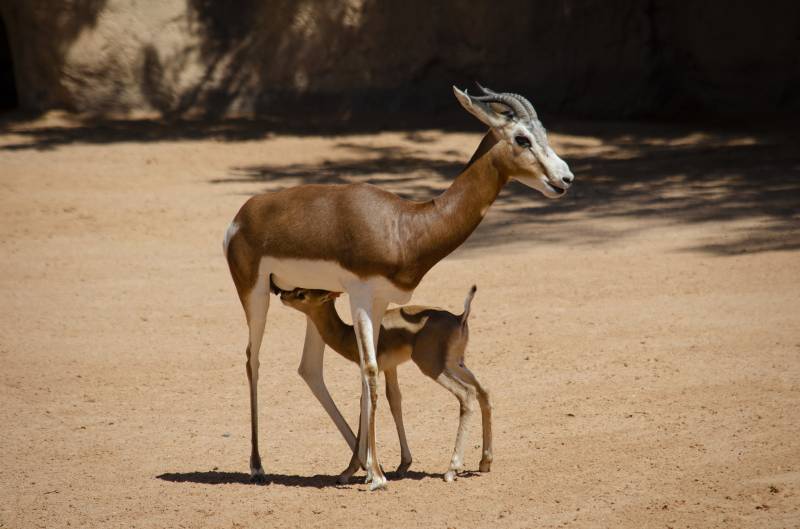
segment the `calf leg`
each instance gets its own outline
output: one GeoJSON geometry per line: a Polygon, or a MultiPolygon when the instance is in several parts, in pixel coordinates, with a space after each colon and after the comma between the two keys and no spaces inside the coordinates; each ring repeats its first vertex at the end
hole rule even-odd
{"type": "Polygon", "coordinates": [[[474,414],[474,407],[473,400],[475,389],[464,384],[447,368],[436,378],[436,382],[455,395],[459,401],[460,407],[460,412],[459,423],[455,445],[449,469],[444,476],[445,481],[453,481],[456,477],[457,472],[463,468],[463,456],[467,430],[470,422],[474,414]]]}
{"type": "Polygon", "coordinates": [[[474,387],[477,392],[477,397],[481,410],[482,419],[483,449],[482,456],[479,467],[480,472],[489,472],[493,458],[492,435],[492,408],[490,396],[471,371],[465,365],[461,365],[454,368],[454,370],[463,382],[474,387]]]}
{"type": "MultiPolygon", "coordinates": [[[[353,475],[362,466],[360,462],[358,453],[359,449],[359,445],[362,433],[361,426],[361,417],[359,417],[359,423],[355,446],[352,452],[352,456],[348,467],[339,475],[338,482],[341,484],[346,484],[353,475]]],[[[361,400],[362,404],[361,406],[363,409],[363,403],[364,395],[362,395],[361,400]]]]}
{"type": "Polygon", "coordinates": [[[384,371],[386,382],[386,392],[391,412],[395,422],[398,434],[401,451],[401,462],[397,469],[397,474],[402,477],[408,469],[412,462],[412,458],[405,434],[402,412],[402,399],[398,381],[396,368],[391,368],[384,371]]]}
{"type": "Polygon", "coordinates": [[[307,317],[306,334],[302,356],[298,372],[309,387],[314,395],[331,418],[351,450],[355,449],[356,439],[351,429],[334,402],[326,386],[323,374],[324,342],[312,320],[307,317]]]}

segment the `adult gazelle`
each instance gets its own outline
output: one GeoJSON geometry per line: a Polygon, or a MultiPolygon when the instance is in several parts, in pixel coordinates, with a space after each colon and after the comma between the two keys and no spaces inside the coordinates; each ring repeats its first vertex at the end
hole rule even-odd
{"type": "MultiPolygon", "coordinates": [[[[563,196],[575,178],[566,163],[549,147],[545,131],[530,103],[522,96],[483,89],[480,97],[452,87],[460,105],[490,128],[470,160],[448,189],[429,202],[412,202],[370,184],[324,185],[304,185],[251,197],[242,207],[225,233],[224,250],[249,328],[246,371],[249,379],[252,447],[250,462],[251,475],[258,480],[264,473],[258,447],[258,417],[257,392],[260,350],[270,301],[270,280],[279,290],[288,291],[298,288],[347,292],[358,345],[362,387],[360,436],[357,456],[366,469],[371,491],[387,485],[378,460],[375,439],[375,412],[378,370],[376,352],[379,325],[389,303],[406,304],[423,277],[433,266],[463,243],[479,224],[505,184],[513,178],[554,199],[563,196]]],[[[322,374],[324,342],[309,318],[299,372],[353,450],[357,439],[329,395],[322,374]]]]}

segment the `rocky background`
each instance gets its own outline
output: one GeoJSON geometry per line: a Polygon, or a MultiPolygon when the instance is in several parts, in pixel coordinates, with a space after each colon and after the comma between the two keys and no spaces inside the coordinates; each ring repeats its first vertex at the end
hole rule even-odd
{"type": "Polygon", "coordinates": [[[501,2],[338,0],[301,1],[289,0],[0,0],[0,59],[3,107],[37,111],[59,108],[99,115],[156,112],[165,116],[221,116],[328,110],[346,116],[364,112],[444,111],[453,106],[449,86],[480,81],[494,88],[524,92],[541,111],[571,116],[608,118],[783,115],[800,111],[800,2],[721,0],[682,2],[663,0],[550,0],[501,2]]]}

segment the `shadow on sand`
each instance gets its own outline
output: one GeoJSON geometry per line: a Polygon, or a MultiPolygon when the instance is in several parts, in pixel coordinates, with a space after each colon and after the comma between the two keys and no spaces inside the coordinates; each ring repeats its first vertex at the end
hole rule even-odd
{"type": "Polygon", "coordinates": [[[362,114],[355,118],[336,113],[320,114],[278,114],[264,115],[257,118],[231,118],[211,119],[189,118],[119,119],[70,116],[40,125],[36,123],[42,115],[13,112],[0,117],[0,130],[19,136],[21,141],[0,146],[0,151],[39,150],[52,150],[62,146],[88,144],[101,145],[128,142],[141,143],[191,141],[211,139],[224,142],[250,141],[264,139],[278,135],[330,137],[357,134],[372,134],[388,131],[404,131],[412,135],[418,130],[429,129],[475,132],[477,128],[474,119],[455,109],[434,115],[410,114],[401,117],[382,114],[362,114]]]}
{"type": "MultiPolygon", "coordinates": [[[[607,231],[587,223],[562,222],[569,216],[589,219],[655,219],[675,226],[719,221],[753,220],[745,231],[733,226],[724,239],[684,249],[718,255],[800,249],[800,154],[790,133],[778,131],[747,133],[725,130],[699,131],[676,126],[566,124],[557,130],[567,136],[557,145],[577,177],[576,184],[564,200],[546,201],[525,186],[512,182],[502,191],[491,214],[464,246],[469,249],[517,241],[521,231],[537,234],[536,243],[600,244],[637,231],[607,231]]],[[[464,166],[464,156],[454,152],[434,155],[413,147],[417,137],[409,133],[397,147],[371,147],[342,142],[336,146],[346,157],[322,163],[235,167],[210,183],[261,182],[265,192],[303,183],[326,183],[371,182],[411,200],[429,200],[445,189],[464,166]]]]}
{"type": "MultiPolygon", "coordinates": [[[[266,474],[264,481],[253,481],[249,474],[241,472],[207,471],[195,471],[197,472],[173,473],[166,473],[156,476],[157,479],[177,483],[193,483],[209,485],[237,484],[244,485],[279,485],[287,487],[307,487],[312,488],[347,487],[363,483],[363,476],[355,476],[346,484],[339,484],[337,475],[319,475],[307,476],[276,474],[266,474]]],[[[387,472],[387,479],[392,480],[402,479],[407,480],[442,479],[442,475],[416,471],[407,471],[401,479],[393,472],[387,472]]],[[[481,475],[478,473],[466,472],[459,474],[459,478],[468,478],[481,475]]]]}
{"type": "MultiPolygon", "coordinates": [[[[723,238],[683,249],[722,256],[756,252],[800,249],[800,149],[795,124],[732,127],[645,123],[592,123],[551,121],[552,128],[560,134],[556,147],[576,174],[576,184],[564,200],[546,201],[533,191],[513,182],[504,189],[487,219],[465,244],[465,249],[487,247],[532,238],[531,243],[601,244],[640,230],[630,222],[623,231],[608,229],[609,223],[591,223],[592,219],[654,219],[677,226],[717,221],[731,222],[730,232],[723,238]],[[577,217],[590,222],[563,222],[577,217]],[[747,229],[734,222],[745,219],[747,229]]],[[[480,125],[461,112],[434,116],[406,116],[405,122],[389,121],[386,116],[349,122],[331,116],[300,120],[286,116],[208,121],[178,120],[128,120],[78,121],[68,125],[27,125],[21,118],[0,123],[14,135],[0,150],[52,149],[74,144],[112,144],[116,142],[188,141],[213,138],[223,142],[265,139],[278,134],[324,136],[340,140],[335,158],[321,163],[239,165],[210,180],[210,184],[245,183],[263,184],[262,191],[275,190],[303,183],[371,182],[413,200],[430,200],[447,187],[468,159],[463,153],[434,149],[446,131],[470,131],[478,137],[480,125]],[[382,131],[401,132],[397,145],[377,146],[352,136],[382,131]]]]}

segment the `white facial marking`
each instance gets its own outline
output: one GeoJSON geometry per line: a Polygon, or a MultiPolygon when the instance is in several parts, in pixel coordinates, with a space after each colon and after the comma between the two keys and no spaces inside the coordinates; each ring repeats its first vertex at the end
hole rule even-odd
{"type": "Polygon", "coordinates": [[[525,185],[538,191],[548,198],[560,198],[564,193],[560,192],[554,188],[547,182],[547,179],[544,175],[536,177],[532,176],[515,176],[514,178],[525,185]]]}
{"type": "Polygon", "coordinates": [[[569,188],[574,177],[573,176],[568,166],[549,146],[543,151],[534,144],[532,148],[534,155],[544,169],[543,173],[537,176],[521,175],[513,176],[516,180],[526,185],[539,191],[548,198],[560,198],[565,194],[565,190],[569,188]]]}

